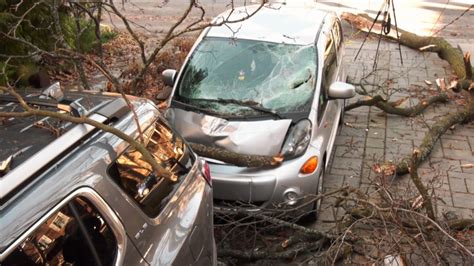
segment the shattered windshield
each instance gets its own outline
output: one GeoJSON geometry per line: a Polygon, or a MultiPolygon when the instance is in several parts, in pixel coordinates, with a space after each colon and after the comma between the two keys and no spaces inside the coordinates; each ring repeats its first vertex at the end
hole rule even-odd
{"type": "Polygon", "coordinates": [[[233,40],[222,38],[205,38],[194,52],[184,71],[182,79],[178,87],[178,99],[182,101],[223,114],[243,115],[267,112],[281,113],[309,111],[315,83],[316,63],[316,52],[313,45],[304,46],[278,43],[273,43],[250,40],[233,40]]]}

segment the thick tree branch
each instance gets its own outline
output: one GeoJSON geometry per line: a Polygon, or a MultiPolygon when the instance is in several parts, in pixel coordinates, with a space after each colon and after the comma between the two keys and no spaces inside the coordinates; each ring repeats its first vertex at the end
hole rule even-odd
{"type": "Polygon", "coordinates": [[[276,156],[275,157],[269,156],[251,155],[241,154],[226,150],[222,148],[213,147],[195,143],[190,143],[191,148],[198,154],[201,156],[211,158],[225,162],[233,164],[237,166],[254,167],[273,167],[278,166],[281,162],[281,158],[276,156]]]}
{"type": "Polygon", "coordinates": [[[418,115],[431,105],[435,103],[444,103],[448,101],[448,97],[445,93],[441,93],[441,94],[431,97],[427,100],[420,101],[417,105],[411,107],[405,108],[400,108],[395,106],[395,102],[387,102],[381,95],[377,95],[367,100],[360,100],[354,103],[347,105],[344,110],[348,111],[362,106],[375,106],[387,113],[397,115],[408,117],[413,117],[418,115]]]}
{"type": "Polygon", "coordinates": [[[24,110],[23,112],[0,112],[0,117],[20,117],[39,116],[48,117],[77,124],[87,124],[114,135],[127,142],[135,149],[141,153],[145,161],[149,163],[157,176],[163,177],[176,182],[176,176],[169,172],[162,163],[158,163],[144,145],[138,142],[132,137],[117,129],[94,120],[87,117],[74,117],[67,114],[60,113],[38,109],[32,108],[27,104],[21,96],[12,89],[3,87],[1,88],[17,98],[18,101],[24,110]]]}
{"type": "MultiPolygon", "coordinates": [[[[432,150],[436,143],[439,139],[448,129],[457,124],[466,123],[474,120],[474,101],[471,99],[461,111],[455,112],[447,115],[434,124],[426,134],[419,148],[420,153],[419,158],[416,163],[417,166],[422,162],[428,158],[432,150]]],[[[396,172],[399,176],[405,174],[409,172],[409,166],[411,158],[411,154],[402,160],[396,167],[396,172]]]]}
{"type": "Polygon", "coordinates": [[[424,203],[427,213],[428,217],[436,222],[436,218],[431,198],[428,194],[428,190],[427,190],[418,174],[418,166],[420,163],[418,155],[419,155],[420,151],[416,149],[415,150],[412,155],[412,157],[410,163],[410,169],[409,169],[412,182],[413,182],[420,193],[423,199],[424,203]]]}

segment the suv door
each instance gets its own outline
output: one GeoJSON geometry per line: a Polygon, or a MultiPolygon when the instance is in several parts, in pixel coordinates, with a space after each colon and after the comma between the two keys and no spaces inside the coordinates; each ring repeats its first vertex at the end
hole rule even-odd
{"type": "Polygon", "coordinates": [[[141,256],[127,238],[124,228],[115,214],[100,196],[93,189],[81,187],[48,212],[19,238],[6,252],[6,256],[1,265],[62,265],[66,263],[77,265],[139,265],[141,256]]]}

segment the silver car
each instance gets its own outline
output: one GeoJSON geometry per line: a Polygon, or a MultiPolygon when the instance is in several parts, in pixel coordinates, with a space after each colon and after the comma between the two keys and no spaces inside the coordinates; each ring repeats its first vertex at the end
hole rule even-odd
{"type": "MultiPolygon", "coordinates": [[[[162,177],[162,173],[155,173],[141,155],[126,142],[115,135],[84,124],[77,125],[41,117],[12,118],[0,125],[0,213],[0,265],[212,265],[216,263],[216,255],[213,231],[212,191],[209,170],[206,163],[192,152],[180,136],[166,123],[153,103],[148,100],[130,97],[143,132],[143,142],[159,163],[174,174],[177,180],[173,182],[162,177]]],[[[138,138],[138,130],[131,111],[121,96],[81,93],[68,93],[59,101],[39,98],[37,91],[23,97],[27,103],[40,109],[55,112],[69,112],[77,116],[86,116],[99,123],[109,125],[131,136],[138,138]]],[[[0,110],[7,112],[22,112],[14,97],[0,94],[0,110]]]]}
{"type": "MultiPolygon", "coordinates": [[[[179,74],[172,70],[164,70],[163,75],[165,82],[174,86],[166,118],[187,141],[221,148],[237,153],[270,156],[284,155],[284,162],[278,167],[254,168],[240,167],[208,157],[213,178],[215,202],[241,201],[250,203],[258,209],[288,206],[300,206],[308,197],[321,192],[323,180],[343,112],[344,100],[355,95],[355,88],[347,83],[342,58],[344,49],[341,22],[335,14],[307,8],[265,6],[252,17],[240,22],[206,29],[197,40],[179,74]]],[[[214,18],[215,23],[224,18],[237,20],[252,13],[257,6],[240,8],[214,18]]],[[[319,207],[315,204],[307,204],[307,209],[319,207]]]]}

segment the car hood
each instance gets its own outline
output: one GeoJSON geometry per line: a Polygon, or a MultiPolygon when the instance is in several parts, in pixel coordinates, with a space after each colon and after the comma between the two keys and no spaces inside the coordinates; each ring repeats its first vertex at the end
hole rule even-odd
{"type": "Polygon", "coordinates": [[[175,108],[170,108],[167,112],[166,116],[174,128],[189,142],[202,144],[212,146],[220,147],[230,151],[242,154],[246,154],[270,156],[274,156],[279,153],[285,139],[286,134],[291,123],[291,119],[248,121],[230,121],[222,118],[175,108]]]}

